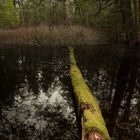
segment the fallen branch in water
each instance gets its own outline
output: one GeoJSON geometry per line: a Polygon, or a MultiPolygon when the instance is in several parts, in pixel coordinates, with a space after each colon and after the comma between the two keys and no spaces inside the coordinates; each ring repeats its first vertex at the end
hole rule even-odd
{"type": "Polygon", "coordinates": [[[103,118],[99,107],[97,102],[95,98],[91,92],[89,88],[85,82],[83,77],[82,76],[81,72],[76,63],[75,56],[74,58],[74,53],[72,48],[70,48],[70,74],[71,80],[75,95],[78,107],[78,112],[80,113],[82,132],[82,140],[109,140],[111,139],[109,135],[103,118]]]}

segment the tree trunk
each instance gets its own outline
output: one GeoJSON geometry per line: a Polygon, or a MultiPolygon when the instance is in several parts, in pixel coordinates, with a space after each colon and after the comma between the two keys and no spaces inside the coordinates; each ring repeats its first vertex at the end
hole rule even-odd
{"type": "Polygon", "coordinates": [[[63,15],[64,13],[63,17],[63,21],[65,25],[68,25],[69,23],[69,17],[68,4],[67,2],[69,1],[66,0],[61,1],[63,2],[63,15]]]}
{"type": "Polygon", "coordinates": [[[34,15],[33,24],[36,25],[38,24],[37,17],[37,10],[35,9],[37,9],[35,1],[33,1],[33,7],[34,15]]]}
{"type": "Polygon", "coordinates": [[[53,17],[52,19],[53,16],[52,11],[52,0],[49,0],[49,25],[51,25],[53,21],[53,17]]]}
{"type": "Polygon", "coordinates": [[[138,0],[138,23],[140,26],[140,1],[138,0]]]}
{"type": "Polygon", "coordinates": [[[134,21],[137,26],[138,20],[138,1],[136,0],[131,1],[133,2],[133,8],[134,20],[134,21]]]}
{"type": "Polygon", "coordinates": [[[94,97],[89,88],[86,84],[78,67],[75,59],[73,49],[70,49],[70,75],[72,84],[77,102],[78,110],[80,116],[82,131],[82,140],[111,140],[109,135],[103,118],[99,107],[97,102],[96,101],[95,97],[94,97]]]}
{"type": "Polygon", "coordinates": [[[136,23],[134,18],[133,13],[135,10],[133,12],[131,5],[131,1],[129,0],[120,0],[120,8],[121,10],[123,23],[124,27],[127,40],[129,42],[131,47],[132,47],[133,44],[134,46],[134,42],[138,41],[138,30],[137,23],[136,23]]]}
{"type": "Polygon", "coordinates": [[[19,4],[19,8],[20,20],[20,24],[24,24],[23,25],[25,24],[24,15],[24,8],[22,0],[21,2],[17,3],[19,4]]]}
{"type": "Polygon", "coordinates": [[[75,5],[79,15],[81,22],[82,25],[87,25],[88,23],[87,19],[86,21],[86,16],[84,12],[86,12],[82,10],[81,5],[80,6],[77,0],[73,0],[75,1],[75,5]]]}

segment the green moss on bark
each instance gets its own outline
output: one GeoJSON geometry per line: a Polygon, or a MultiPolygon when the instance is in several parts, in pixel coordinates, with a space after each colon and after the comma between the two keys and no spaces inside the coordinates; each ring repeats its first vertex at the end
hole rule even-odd
{"type": "Polygon", "coordinates": [[[78,106],[80,111],[78,111],[83,113],[81,114],[84,119],[83,124],[85,128],[86,132],[87,133],[91,131],[95,131],[98,132],[103,135],[103,136],[106,140],[110,140],[110,136],[109,135],[103,118],[98,104],[95,98],[89,88],[85,82],[83,77],[82,76],[81,72],[76,63],[75,56],[74,58],[74,53],[72,48],[70,48],[70,75],[72,84],[76,98],[78,106]]]}

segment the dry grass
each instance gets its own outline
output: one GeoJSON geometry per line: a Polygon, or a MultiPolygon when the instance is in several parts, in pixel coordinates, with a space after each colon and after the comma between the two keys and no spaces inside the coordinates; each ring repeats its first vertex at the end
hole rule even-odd
{"type": "Polygon", "coordinates": [[[83,45],[88,44],[86,45],[99,44],[103,43],[108,39],[103,38],[103,35],[98,31],[94,29],[76,25],[72,26],[49,26],[45,26],[41,25],[43,26],[33,27],[23,27],[15,29],[5,30],[0,30],[0,42],[3,43],[7,43],[21,45],[21,44],[34,45],[75,45],[83,45]],[[102,43],[101,41],[102,39],[102,43]]]}

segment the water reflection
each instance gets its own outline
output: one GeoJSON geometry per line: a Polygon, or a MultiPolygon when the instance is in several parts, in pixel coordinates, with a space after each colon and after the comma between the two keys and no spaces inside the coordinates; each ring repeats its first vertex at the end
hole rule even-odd
{"type": "Polygon", "coordinates": [[[1,67],[0,72],[0,92],[1,90],[0,99],[0,135],[1,139],[18,139],[22,140],[29,139],[44,139],[48,140],[50,139],[57,140],[62,140],[66,139],[73,140],[78,140],[78,135],[77,124],[72,100],[71,93],[68,86],[65,86],[64,81],[68,79],[68,58],[65,58],[66,54],[65,49],[63,52],[63,60],[55,50],[46,49],[41,51],[37,48],[29,48],[32,50],[28,50],[21,48],[1,48],[0,58],[0,63],[1,67]]]}
{"type": "Polygon", "coordinates": [[[77,51],[77,55],[80,60],[79,64],[84,74],[88,84],[91,88],[98,99],[105,119],[107,123],[108,129],[113,140],[138,140],[140,137],[140,123],[139,119],[140,113],[140,107],[139,105],[140,101],[139,78],[139,74],[140,74],[138,70],[140,66],[138,64],[138,59],[139,53],[138,49],[129,50],[125,51],[124,47],[120,46],[121,47],[115,46],[110,47],[96,48],[91,51],[88,51],[89,49],[82,48],[82,53],[79,54],[79,48],[77,51]],[[114,47],[117,47],[119,53],[116,53],[114,47]],[[96,52],[100,51],[100,53],[96,52]],[[84,59],[81,61],[80,59],[84,59]]]}
{"type": "MultiPolygon", "coordinates": [[[[29,139],[37,140],[38,139],[47,140],[51,139],[56,140],[78,140],[79,138],[77,123],[72,94],[72,89],[69,74],[69,57],[68,50],[64,48],[49,48],[31,47],[27,49],[26,47],[19,47],[15,48],[9,47],[1,47],[0,50],[0,123],[0,139],[18,139],[22,140],[29,139]]],[[[137,69],[137,76],[129,76],[125,82],[125,87],[123,82],[118,82],[118,79],[119,71],[124,57],[125,51],[124,46],[112,45],[114,46],[98,46],[76,47],[75,52],[78,64],[82,72],[87,83],[90,87],[99,102],[105,119],[108,125],[113,120],[114,122],[107,128],[113,130],[112,135],[112,140],[138,140],[140,136],[140,99],[140,70],[140,65],[131,59],[131,66],[128,62],[126,67],[123,63],[124,71],[121,77],[123,79],[128,69],[131,74],[133,70],[137,69]],[[118,83],[122,86],[120,89],[125,91],[121,92],[122,97],[119,95],[115,96],[118,83]],[[117,102],[117,108],[113,106],[113,102],[117,102]],[[117,97],[121,97],[120,102],[117,101],[117,97]],[[134,86],[134,92],[127,92],[132,90],[134,86]],[[110,113],[115,111],[115,115],[110,113]],[[131,67],[131,70],[127,66],[131,67]]]]}
{"type": "MultiPolygon", "coordinates": [[[[138,46],[132,49],[127,49],[126,53],[122,61],[119,72],[118,73],[116,85],[115,92],[112,102],[110,113],[111,119],[108,125],[110,130],[110,134],[113,135],[113,130],[115,126],[115,122],[117,118],[117,115],[119,115],[121,119],[119,121],[123,124],[123,128],[119,128],[122,129],[121,136],[118,137],[123,137],[120,139],[125,139],[123,138],[128,137],[127,135],[127,131],[129,131],[127,127],[129,119],[130,111],[131,113],[130,107],[134,105],[135,104],[133,101],[132,97],[134,93],[136,82],[137,69],[138,61],[138,46]],[[120,109],[120,113],[119,111],[120,109]],[[125,127],[125,131],[124,129],[125,127]]],[[[133,136],[129,136],[129,138],[133,138],[133,136]]],[[[137,116],[133,116],[136,117],[137,119],[137,116]]]]}

